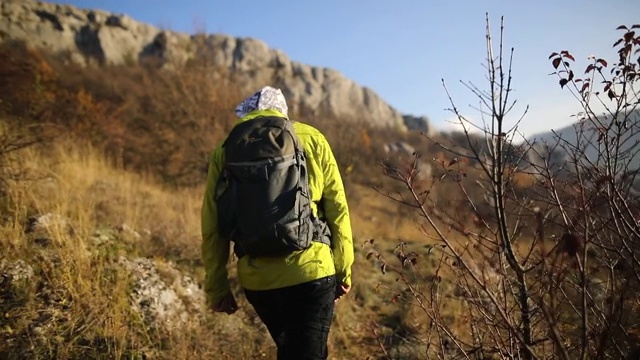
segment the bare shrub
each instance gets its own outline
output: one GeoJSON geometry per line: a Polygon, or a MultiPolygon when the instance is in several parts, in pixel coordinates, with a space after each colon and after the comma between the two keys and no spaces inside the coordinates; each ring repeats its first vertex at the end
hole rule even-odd
{"type": "MultiPolygon", "coordinates": [[[[639,118],[638,74],[640,39],[634,32],[640,25],[618,27],[624,34],[614,45],[620,57],[610,64],[604,59],[591,57],[584,78],[579,78],[572,69],[575,58],[566,50],[551,54],[550,59],[562,86],[572,92],[583,108],[583,119],[577,124],[573,135],[559,134],[554,141],[542,144],[534,141],[516,142],[517,126],[527,112],[513,115],[515,101],[511,99],[513,50],[506,52],[503,42],[504,25],[501,21],[499,42],[495,45],[487,18],[486,88],[464,83],[479,99],[482,124],[471,124],[451,99],[452,111],[460,122],[466,144],[439,145],[445,153],[436,162],[441,168],[427,189],[420,189],[416,181],[416,161],[397,167],[385,167],[385,172],[405,187],[403,194],[387,193],[389,197],[413,209],[420,216],[419,225],[433,244],[426,250],[400,247],[394,259],[386,259],[384,253],[373,247],[369,251],[368,259],[374,259],[382,273],[393,273],[401,286],[392,287],[394,300],[412,303],[420,309],[429,326],[413,337],[426,357],[445,359],[537,359],[550,358],[573,359],[619,359],[636,357],[640,340],[640,275],[640,213],[635,177],[640,166],[638,134],[639,118]],[[440,208],[433,196],[434,188],[447,185],[450,195],[465,198],[465,206],[454,210],[440,208]],[[426,256],[435,257],[439,260],[430,271],[419,265],[426,256]],[[482,142],[470,132],[473,125],[483,131],[482,142]],[[561,162],[551,156],[553,151],[562,151],[561,162]],[[598,107],[605,109],[603,115],[595,114],[598,107]]],[[[381,342],[384,354],[390,354],[381,342]]]]}

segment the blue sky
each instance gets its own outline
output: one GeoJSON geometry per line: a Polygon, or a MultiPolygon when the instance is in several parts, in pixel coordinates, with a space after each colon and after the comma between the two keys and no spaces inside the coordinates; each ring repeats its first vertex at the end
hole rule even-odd
{"type": "MultiPolygon", "coordinates": [[[[450,106],[441,82],[444,77],[458,107],[472,119],[479,120],[480,114],[469,106],[479,102],[459,81],[471,81],[481,86],[485,85],[483,64],[485,57],[485,12],[489,14],[496,36],[501,15],[505,17],[505,46],[514,48],[514,96],[522,106],[529,105],[530,109],[519,128],[528,136],[534,133],[560,127],[572,121],[571,115],[579,110],[575,100],[558,86],[548,59],[550,52],[567,49],[574,55],[581,69],[587,66],[587,56],[591,54],[613,60],[615,53],[610,47],[620,34],[614,30],[618,25],[640,23],[640,0],[567,0],[563,1],[485,0],[443,1],[409,0],[327,0],[323,1],[191,0],[61,0],[56,2],[126,14],[137,20],[172,30],[191,33],[199,31],[257,38],[289,55],[291,59],[311,65],[334,68],[359,84],[371,88],[400,112],[429,116],[437,127],[445,128],[452,115],[444,109],[450,106]]],[[[514,113],[511,122],[518,116],[514,113]]]]}

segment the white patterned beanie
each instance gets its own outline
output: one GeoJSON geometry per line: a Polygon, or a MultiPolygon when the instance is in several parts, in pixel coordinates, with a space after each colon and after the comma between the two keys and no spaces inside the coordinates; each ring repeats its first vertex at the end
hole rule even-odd
{"type": "Polygon", "coordinates": [[[254,111],[259,110],[276,110],[283,114],[286,117],[288,117],[288,109],[285,98],[281,90],[270,86],[265,86],[243,101],[236,107],[235,112],[238,117],[242,118],[254,111]]]}

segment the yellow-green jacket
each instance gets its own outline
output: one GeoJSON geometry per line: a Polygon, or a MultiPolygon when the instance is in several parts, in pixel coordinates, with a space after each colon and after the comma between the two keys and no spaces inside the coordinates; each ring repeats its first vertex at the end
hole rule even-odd
{"type": "MultiPolygon", "coordinates": [[[[335,274],[339,283],[351,285],[351,267],[354,259],[351,227],[348,206],[342,181],[336,161],[327,140],[317,129],[299,122],[293,122],[294,130],[301,142],[307,155],[307,164],[313,213],[322,216],[326,219],[332,233],[331,246],[314,241],[310,248],[283,257],[269,258],[252,258],[245,256],[239,259],[237,265],[238,277],[242,287],[251,290],[267,290],[295,285],[335,274]],[[318,214],[317,203],[323,202],[324,214],[318,214]]],[[[230,241],[218,236],[218,230],[215,197],[215,187],[224,162],[224,154],[221,143],[211,155],[206,188],[202,208],[202,255],[206,272],[205,288],[210,304],[216,304],[230,291],[227,268],[230,251],[230,241]]],[[[249,113],[238,122],[248,121],[260,116],[285,116],[274,110],[260,110],[249,113]]]]}

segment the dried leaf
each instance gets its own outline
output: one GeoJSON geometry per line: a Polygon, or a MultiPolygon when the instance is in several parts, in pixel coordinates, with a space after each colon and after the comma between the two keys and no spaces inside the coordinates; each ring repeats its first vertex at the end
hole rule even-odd
{"type": "Polygon", "coordinates": [[[585,71],[585,73],[588,73],[594,70],[595,69],[595,65],[591,64],[589,65],[588,65],[585,71]]]}
{"type": "Polygon", "coordinates": [[[607,94],[610,100],[614,99],[616,97],[615,92],[614,93],[613,89],[610,89],[607,94]]]}
{"type": "Polygon", "coordinates": [[[550,59],[554,57],[560,55],[556,52],[555,52],[551,53],[551,54],[548,59],[550,59]]]}
{"type": "Polygon", "coordinates": [[[617,27],[616,30],[628,30],[628,29],[625,25],[621,25],[617,27]]]}
{"type": "Polygon", "coordinates": [[[562,89],[568,82],[568,80],[566,79],[561,79],[560,78],[559,83],[562,89]]]}
{"type": "Polygon", "coordinates": [[[571,71],[569,72],[568,81],[569,81],[573,80],[574,76],[574,75],[573,71],[571,71]]]}
{"type": "Polygon", "coordinates": [[[560,59],[562,58],[557,58],[553,60],[552,64],[555,69],[557,69],[559,66],[562,60],[560,59]]]}
{"type": "Polygon", "coordinates": [[[458,158],[453,158],[453,159],[449,161],[448,166],[450,166],[456,164],[458,162],[458,158]]]}
{"type": "Polygon", "coordinates": [[[633,29],[640,28],[640,24],[636,24],[632,25],[631,29],[633,29]]]}
{"type": "Polygon", "coordinates": [[[635,33],[634,31],[630,31],[626,33],[625,34],[623,37],[626,42],[630,42],[635,37],[635,33]]]}
{"type": "Polygon", "coordinates": [[[622,43],[623,39],[621,38],[615,42],[612,47],[616,47],[617,46],[621,43],[622,43]]]}
{"type": "Polygon", "coordinates": [[[368,260],[375,254],[373,252],[369,252],[366,257],[367,261],[368,260]]]}
{"type": "Polygon", "coordinates": [[[386,274],[387,266],[384,262],[380,267],[382,274],[386,274]]]}
{"type": "Polygon", "coordinates": [[[590,84],[589,82],[585,82],[582,87],[580,91],[582,93],[586,90],[587,90],[590,84]]]}

